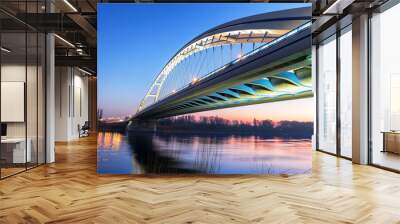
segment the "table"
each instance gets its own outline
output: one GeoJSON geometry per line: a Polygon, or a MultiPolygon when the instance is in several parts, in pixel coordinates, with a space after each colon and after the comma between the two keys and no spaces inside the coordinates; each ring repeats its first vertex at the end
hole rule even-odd
{"type": "Polygon", "coordinates": [[[400,154],[400,132],[398,131],[383,131],[383,151],[381,152],[390,152],[398,154],[400,154]]]}
{"type": "Polygon", "coordinates": [[[12,154],[12,156],[7,156],[9,161],[7,162],[16,163],[22,163],[31,162],[31,139],[27,138],[27,146],[25,151],[25,138],[4,138],[6,139],[1,139],[2,151],[1,153],[3,158],[6,158],[3,155],[12,154]],[[10,150],[9,146],[13,146],[10,150]]]}

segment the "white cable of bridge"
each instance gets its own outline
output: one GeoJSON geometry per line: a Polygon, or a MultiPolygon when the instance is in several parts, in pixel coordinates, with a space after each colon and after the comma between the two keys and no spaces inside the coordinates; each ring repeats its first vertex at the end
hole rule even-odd
{"type": "Polygon", "coordinates": [[[290,30],[287,30],[255,29],[257,30],[239,30],[215,34],[210,36],[205,37],[190,44],[177,53],[166,65],[159,74],[139,106],[139,110],[143,109],[146,105],[148,101],[152,99],[151,103],[158,101],[165,82],[170,75],[174,74],[173,80],[175,84],[169,92],[163,91],[163,95],[167,95],[175,91],[186,84],[198,79],[203,66],[201,64],[202,63],[201,56],[205,57],[204,62],[209,73],[218,66],[216,66],[217,62],[215,54],[215,46],[221,46],[221,60],[224,65],[224,53],[223,49],[226,45],[230,47],[230,61],[234,60],[234,45],[240,44],[240,56],[244,54],[243,49],[244,45],[251,44],[254,50],[255,43],[267,43],[288,32],[290,30]],[[213,57],[208,54],[208,48],[213,48],[213,57]],[[181,81],[187,81],[184,83],[176,84],[178,78],[181,81]],[[192,78],[188,81],[183,77],[188,75],[192,78]],[[178,67],[180,72],[174,71],[178,67]],[[195,66],[199,66],[197,71],[195,66]],[[198,60],[191,60],[189,59],[197,59],[198,60]],[[212,67],[210,63],[213,63],[212,67]]]}
{"type": "Polygon", "coordinates": [[[231,55],[226,56],[219,51],[224,52],[225,44],[218,47],[219,48],[214,47],[197,52],[190,56],[185,59],[179,64],[169,73],[168,78],[164,81],[162,90],[159,95],[159,99],[162,99],[167,96],[175,93],[180,89],[188,85],[193,84],[199,79],[219,68],[231,61],[231,58],[236,59],[241,57],[245,54],[253,50],[252,45],[254,43],[240,43],[236,44],[229,44],[230,51],[225,51],[231,55]]]}

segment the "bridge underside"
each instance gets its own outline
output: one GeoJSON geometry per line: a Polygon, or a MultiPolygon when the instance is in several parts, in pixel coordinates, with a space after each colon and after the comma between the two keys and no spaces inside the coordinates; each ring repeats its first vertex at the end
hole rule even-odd
{"type": "MultiPolygon", "coordinates": [[[[274,76],[267,76],[263,78],[244,83],[227,88],[221,88],[220,90],[199,96],[194,97],[176,104],[175,106],[166,107],[158,113],[153,114],[151,118],[159,118],[179,115],[210,110],[241,106],[274,102],[311,97],[313,96],[311,88],[311,81],[308,77],[303,79],[298,77],[304,74],[312,72],[309,67],[303,67],[294,71],[284,72],[274,76]]],[[[145,118],[148,116],[142,116],[145,118]]]]}
{"type": "Polygon", "coordinates": [[[270,76],[266,75],[265,77],[248,82],[226,88],[222,88],[217,91],[190,99],[178,104],[167,111],[161,114],[161,117],[173,116],[183,114],[218,109],[265,103],[296,99],[310,97],[312,96],[311,83],[311,67],[305,66],[294,70],[284,72],[270,76]]]}

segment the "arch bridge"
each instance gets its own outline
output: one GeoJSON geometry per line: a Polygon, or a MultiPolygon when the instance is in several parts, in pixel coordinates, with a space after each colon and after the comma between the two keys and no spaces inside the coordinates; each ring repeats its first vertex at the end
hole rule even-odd
{"type": "Polygon", "coordinates": [[[142,101],[133,119],[154,119],[216,109],[302,98],[312,97],[311,64],[311,8],[297,8],[288,10],[278,11],[238,19],[213,28],[196,37],[180,49],[165,65],[152,84],[142,101]]]}

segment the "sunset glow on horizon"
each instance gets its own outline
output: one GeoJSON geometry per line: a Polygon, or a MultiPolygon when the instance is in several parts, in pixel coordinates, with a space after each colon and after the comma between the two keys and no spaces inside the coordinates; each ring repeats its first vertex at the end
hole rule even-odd
{"type": "MultiPolygon", "coordinates": [[[[271,120],[275,122],[286,120],[292,121],[309,122],[313,122],[314,118],[314,100],[311,96],[311,98],[300,99],[277,102],[251,105],[229,108],[220,109],[193,113],[181,115],[179,116],[186,116],[191,115],[196,117],[194,118],[205,117],[218,117],[232,121],[235,120],[246,122],[252,122],[253,119],[260,120],[271,120]]],[[[128,115],[124,115],[120,116],[109,116],[102,118],[108,120],[114,120],[125,119],[128,115]]]]}
{"type": "Polygon", "coordinates": [[[271,120],[276,122],[284,120],[312,122],[314,118],[314,102],[313,98],[308,98],[304,99],[300,99],[278,102],[253,105],[222,109],[215,110],[195,113],[190,114],[196,117],[207,116],[217,116],[229,120],[238,120],[246,122],[251,122],[255,119],[260,120],[271,120]]]}

